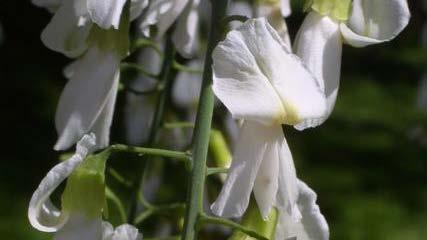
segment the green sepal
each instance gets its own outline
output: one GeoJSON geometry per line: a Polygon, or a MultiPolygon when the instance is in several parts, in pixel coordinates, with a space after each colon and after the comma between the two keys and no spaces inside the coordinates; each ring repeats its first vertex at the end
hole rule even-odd
{"type": "Polygon", "coordinates": [[[128,0],[123,9],[120,21],[119,28],[117,29],[112,28],[108,29],[104,29],[94,24],[89,35],[88,40],[90,46],[96,45],[100,50],[105,51],[115,51],[122,59],[126,57],[129,53],[130,45],[129,35],[130,29],[130,5],[128,0]]]}
{"type": "Polygon", "coordinates": [[[312,9],[322,15],[326,15],[336,20],[343,21],[344,21],[348,20],[352,1],[350,0],[310,0],[305,4],[311,4],[311,9],[312,9]]]}
{"type": "Polygon", "coordinates": [[[105,169],[106,161],[110,155],[110,151],[104,151],[98,154],[88,156],[73,172],[68,178],[65,189],[62,195],[62,209],[66,212],[77,212],[83,214],[91,218],[101,217],[103,211],[106,203],[105,188],[105,169]]]}
{"type": "MultiPolygon", "coordinates": [[[[263,236],[268,239],[274,239],[278,220],[278,212],[276,208],[273,208],[270,213],[266,222],[262,217],[254,199],[252,197],[250,203],[242,219],[240,224],[246,227],[255,231],[259,234],[263,236]]],[[[235,230],[229,240],[255,240],[255,239],[237,230],[235,230]]]]}
{"type": "Polygon", "coordinates": [[[222,131],[215,130],[211,130],[209,145],[209,148],[214,160],[216,167],[221,167],[225,168],[230,166],[232,157],[226,141],[225,138],[221,132],[222,131]]]}

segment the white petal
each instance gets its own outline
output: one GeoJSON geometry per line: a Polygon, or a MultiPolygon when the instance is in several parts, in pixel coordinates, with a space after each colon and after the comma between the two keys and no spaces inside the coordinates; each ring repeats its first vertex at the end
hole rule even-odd
{"type": "MultiPolygon", "coordinates": [[[[271,44],[272,41],[259,38],[253,32],[254,24],[254,20],[244,24],[237,29],[228,33],[226,39],[218,44],[213,53],[213,90],[218,98],[222,101],[235,118],[243,118],[249,120],[254,120],[268,124],[272,124],[279,119],[283,119],[286,113],[280,98],[269,80],[264,74],[257,61],[262,61],[261,51],[267,57],[268,53],[263,49],[256,52],[252,53],[248,45],[251,41],[253,45],[261,48],[267,44],[271,44]]],[[[275,50],[281,51],[281,48],[275,50]]]]}
{"type": "Polygon", "coordinates": [[[291,15],[292,11],[291,8],[290,0],[280,0],[281,6],[281,13],[283,17],[287,17],[291,15]]]}
{"type": "MultiPolygon", "coordinates": [[[[172,98],[174,103],[181,108],[185,108],[196,107],[199,97],[201,87],[202,79],[202,73],[197,73],[181,71],[178,74],[175,81],[172,92],[172,98]]],[[[203,69],[203,61],[199,60],[192,60],[186,65],[192,69],[203,69]]]]}
{"type": "Polygon", "coordinates": [[[274,127],[267,127],[258,123],[246,121],[242,128],[241,134],[237,143],[236,149],[233,155],[233,160],[225,183],[216,201],[212,204],[211,208],[214,214],[226,217],[240,217],[245,211],[248,205],[249,200],[260,165],[265,157],[265,151],[267,150],[268,146],[274,144],[278,138],[283,137],[283,134],[280,126],[274,127]]]}
{"type": "Polygon", "coordinates": [[[102,28],[107,29],[114,27],[114,29],[118,29],[123,8],[127,0],[87,0],[87,8],[91,18],[93,22],[102,28]]]}
{"type": "Polygon", "coordinates": [[[155,1],[151,1],[147,11],[144,15],[142,22],[140,26],[141,31],[147,36],[150,36],[150,33],[149,29],[151,25],[157,25],[157,38],[161,38],[175,21],[182,12],[186,5],[189,0],[157,0],[155,1]]]}
{"type": "MultiPolygon", "coordinates": [[[[100,131],[99,123],[106,121],[104,128],[111,123],[111,119],[106,119],[112,116],[110,110],[114,104],[112,97],[117,90],[118,70],[120,59],[114,52],[105,52],[101,51],[96,47],[92,47],[82,58],[75,68],[75,72],[65,87],[58,104],[55,121],[59,138],[55,146],[55,150],[63,150],[68,148],[74,144],[80,137],[91,131],[96,126],[96,130],[100,131]]],[[[99,148],[105,147],[105,137],[109,133],[101,132],[97,132],[103,139],[99,148]]]]}
{"type": "Polygon", "coordinates": [[[289,52],[289,46],[285,45],[275,30],[269,25],[264,18],[249,20],[237,29],[230,32],[225,41],[221,42],[214,51],[213,56],[214,83],[213,88],[214,92],[236,118],[243,118],[258,121],[267,124],[287,123],[292,124],[304,123],[308,127],[317,125],[316,120],[324,115],[326,107],[324,94],[317,82],[298,57],[289,52]]]}
{"type": "Polygon", "coordinates": [[[142,238],[142,234],[139,233],[137,228],[129,224],[125,224],[118,226],[115,230],[113,236],[111,240],[141,240],[142,238]]]}
{"type": "Polygon", "coordinates": [[[149,0],[131,0],[130,13],[130,20],[132,21],[139,17],[144,9],[148,6],[149,0]]]}
{"type": "Polygon", "coordinates": [[[69,57],[76,57],[82,54],[87,48],[87,40],[92,24],[89,22],[82,22],[83,14],[84,9],[80,9],[79,1],[66,1],[59,9],[53,17],[50,22],[43,31],[41,35],[41,39],[46,46],[52,50],[62,53],[69,57]]]}
{"type": "MultiPolygon", "coordinates": [[[[279,147],[281,140],[279,137],[276,142],[269,144],[266,149],[263,160],[258,171],[256,179],[254,185],[253,190],[256,201],[261,213],[261,216],[266,220],[276,199],[278,187],[279,163],[279,159],[280,149],[279,147]]],[[[276,129],[279,131],[282,129],[276,129]]]]}
{"type": "Polygon", "coordinates": [[[293,221],[291,217],[284,211],[280,212],[279,221],[276,230],[276,239],[285,239],[295,237],[299,240],[329,240],[329,228],[327,223],[324,217],[320,212],[319,207],[316,203],[316,199],[317,197],[314,191],[309,188],[306,184],[299,180],[298,181],[298,207],[301,212],[302,216],[301,221],[293,221]]]}
{"type": "MultiPolygon", "coordinates": [[[[228,15],[238,15],[245,16],[249,18],[253,18],[253,11],[252,7],[248,2],[236,1],[230,1],[230,5],[228,9],[228,15]]],[[[233,21],[230,23],[231,29],[234,29],[241,25],[242,24],[238,21],[233,21]]]]}
{"type": "Polygon", "coordinates": [[[67,222],[55,235],[53,239],[56,240],[102,240],[103,230],[101,217],[93,219],[88,218],[82,214],[71,214],[67,222]]]}
{"type": "Polygon", "coordinates": [[[104,221],[103,220],[102,225],[103,232],[102,239],[105,240],[110,239],[113,234],[114,234],[114,228],[111,224],[111,223],[104,221]]]}
{"type": "Polygon", "coordinates": [[[181,16],[179,18],[176,27],[172,36],[172,39],[178,52],[185,58],[191,58],[195,53],[197,49],[198,41],[198,29],[199,17],[198,8],[200,0],[190,0],[181,16]]]}
{"type": "Polygon", "coordinates": [[[60,163],[51,169],[39,185],[35,192],[34,192],[29,205],[28,214],[29,221],[33,227],[41,231],[48,232],[52,232],[56,231],[64,225],[68,218],[67,214],[61,213],[51,202],[49,198],[50,196],[63,180],[64,181],[73,171],[86,157],[89,154],[93,151],[96,144],[95,136],[92,134],[90,135],[86,135],[77,143],[76,152],[72,157],[65,161],[60,163]]]}
{"type": "MultiPolygon", "coordinates": [[[[305,64],[320,82],[324,89],[327,100],[327,115],[321,122],[325,121],[332,111],[334,107],[337,95],[339,84],[341,68],[342,46],[338,23],[326,16],[321,16],[313,10],[305,19],[297,35],[296,42],[294,48],[296,54],[302,59],[305,64]]],[[[305,126],[297,127],[298,128],[302,128],[305,126]]]]}
{"type": "Polygon", "coordinates": [[[36,5],[36,6],[45,8],[49,10],[49,11],[53,13],[57,11],[61,5],[63,1],[64,0],[32,0],[32,4],[36,5]]]}
{"type": "Polygon", "coordinates": [[[284,137],[282,143],[281,141],[279,157],[280,158],[279,165],[279,183],[278,198],[279,206],[285,210],[294,220],[300,220],[300,213],[296,205],[297,204],[298,190],[296,172],[294,164],[292,155],[285,138],[284,137]]]}
{"type": "Polygon", "coordinates": [[[352,12],[347,24],[341,24],[341,31],[346,42],[355,47],[362,47],[373,44],[389,41],[396,37],[408,24],[410,16],[407,0],[353,0],[352,12]]]}

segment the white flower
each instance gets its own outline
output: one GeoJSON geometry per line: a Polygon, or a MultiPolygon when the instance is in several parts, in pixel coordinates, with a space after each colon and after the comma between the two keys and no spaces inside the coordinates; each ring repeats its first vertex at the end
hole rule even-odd
{"type": "Polygon", "coordinates": [[[158,0],[154,1],[151,1],[140,25],[140,29],[145,36],[151,36],[150,27],[154,25],[157,27],[157,32],[155,37],[159,39],[163,36],[176,20],[177,24],[173,34],[172,39],[179,53],[184,57],[191,57],[194,53],[197,47],[198,33],[198,24],[199,20],[198,7],[201,0],[158,0]]]}
{"type": "MultiPolygon", "coordinates": [[[[410,18],[410,14],[406,0],[353,0],[350,16],[347,20],[347,8],[342,6],[334,6],[333,4],[325,8],[321,6],[313,5],[315,10],[309,13],[299,31],[296,40],[294,48],[295,52],[322,83],[328,100],[328,114],[324,120],[328,117],[334,107],[339,86],[342,45],[343,41],[355,47],[362,47],[373,44],[389,41],[396,37],[406,26],[410,18]],[[336,13],[334,8],[339,9],[336,13]]],[[[338,3],[350,4],[349,0],[338,3]]]]}
{"type": "Polygon", "coordinates": [[[109,142],[109,133],[112,122],[119,80],[120,72],[119,66],[121,57],[115,51],[101,50],[96,46],[92,46],[82,58],[76,61],[69,67],[67,71],[70,78],[64,89],[59,101],[55,118],[55,123],[59,138],[55,146],[55,150],[64,150],[70,147],[85,134],[89,132],[94,132],[98,139],[97,147],[102,148],[108,146],[109,142]]]}
{"type": "MultiPolygon", "coordinates": [[[[122,13],[126,0],[69,0],[65,1],[61,0],[33,0],[33,4],[46,8],[55,13],[51,20],[42,33],[41,38],[44,44],[52,50],[62,53],[67,56],[73,58],[81,55],[88,47],[88,38],[94,23],[104,29],[118,29],[122,13]]],[[[131,21],[136,18],[148,4],[148,0],[132,0],[130,8],[131,21]]]]}
{"type": "Polygon", "coordinates": [[[269,25],[264,18],[249,20],[237,29],[230,32],[224,41],[217,46],[213,53],[213,89],[216,95],[236,118],[245,120],[234,154],[232,164],[228,174],[227,180],[218,198],[212,206],[214,214],[230,217],[237,217],[242,215],[247,207],[251,191],[253,190],[262,215],[265,219],[278,198],[281,205],[296,221],[300,216],[296,204],[297,191],[295,170],[292,157],[282,131],[281,124],[289,124],[301,129],[317,126],[321,117],[325,114],[326,102],[322,90],[316,80],[297,57],[290,52],[290,46],[286,45],[274,29],[269,25]]]}
{"type": "Polygon", "coordinates": [[[56,239],[69,239],[67,236],[78,234],[84,239],[100,239],[102,232],[100,216],[92,218],[86,215],[82,212],[62,211],[58,210],[50,201],[50,196],[54,191],[66,178],[70,176],[79,165],[86,159],[88,155],[92,153],[96,144],[96,137],[92,134],[86,135],[78,142],[75,154],[67,160],[60,163],[50,170],[34,193],[29,204],[28,215],[29,220],[32,226],[40,231],[47,232],[57,232],[56,239]]]}
{"type": "Polygon", "coordinates": [[[114,229],[112,225],[111,224],[107,222],[103,222],[102,224],[103,230],[103,235],[102,240],[142,240],[142,234],[138,232],[138,229],[133,226],[129,224],[125,224],[121,225],[114,229]]]}
{"type": "Polygon", "coordinates": [[[276,234],[275,239],[291,239],[294,237],[299,240],[329,240],[329,227],[316,202],[317,197],[316,193],[305,184],[305,183],[298,179],[297,185],[298,187],[298,191],[297,206],[301,214],[301,221],[292,221],[292,217],[285,212],[287,211],[280,211],[278,224],[276,228],[276,234]]]}

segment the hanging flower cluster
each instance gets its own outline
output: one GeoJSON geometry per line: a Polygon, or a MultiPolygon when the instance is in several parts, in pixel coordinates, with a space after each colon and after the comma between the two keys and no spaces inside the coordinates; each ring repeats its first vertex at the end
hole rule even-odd
{"type": "Polygon", "coordinates": [[[345,42],[356,47],[361,47],[391,40],[399,34],[408,23],[410,16],[406,0],[381,0],[377,1],[363,0],[314,0],[308,3],[311,10],[297,35],[293,54],[287,35],[280,34],[263,18],[249,20],[228,34],[224,41],[217,46],[213,54],[213,89],[216,95],[232,114],[234,118],[244,121],[227,179],[217,199],[211,206],[212,211],[218,215],[228,217],[241,217],[247,208],[251,192],[253,192],[261,214],[266,220],[273,206],[279,209],[280,217],[276,237],[283,240],[293,236],[299,239],[330,239],[328,226],[316,203],[316,195],[306,184],[297,179],[296,173],[291,153],[284,137],[281,124],[291,125],[300,130],[310,127],[316,127],[325,121],[331,113],[336,100],[339,82],[342,43],[345,42]]]}
{"type": "MultiPolygon", "coordinates": [[[[317,194],[298,178],[292,155],[285,137],[283,125],[289,125],[300,131],[320,126],[331,115],[337,98],[340,76],[342,45],[346,43],[357,48],[392,40],[406,27],[410,18],[407,0],[307,0],[308,14],[297,34],[293,47],[291,43],[285,20],[291,13],[290,0],[258,1],[255,10],[243,3],[233,4],[230,13],[244,14],[250,19],[239,25],[232,25],[232,29],[207,58],[212,61],[212,91],[241,125],[228,174],[218,198],[211,206],[212,213],[225,217],[241,217],[248,207],[252,192],[262,218],[267,221],[274,208],[279,214],[275,236],[279,239],[329,240],[329,227],[316,202],[317,194]]],[[[108,147],[120,77],[120,62],[129,55],[130,46],[129,35],[131,22],[139,17],[138,32],[160,44],[168,31],[175,48],[183,58],[192,58],[198,50],[198,34],[201,0],[32,0],[35,5],[48,9],[54,15],[41,34],[42,41],[48,48],[75,60],[63,70],[68,81],[60,97],[55,118],[56,129],[59,135],[54,150],[66,150],[76,145],[75,154],[51,169],[32,196],[28,211],[28,217],[33,227],[43,232],[55,232],[55,240],[79,239],[108,240],[139,240],[143,237],[133,225],[125,224],[114,228],[110,223],[102,220],[106,202],[105,167],[111,148],[96,154],[95,151],[108,147]],[[49,197],[65,179],[66,184],[61,200],[61,211],[52,202],[49,197]]],[[[148,138],[148,129],[156,115],[152,98],[145,96],[135,96],[130,93],[125,113],[128,126],[126,134],[130,142],[139,143],[148,138]]],[[[197,71],[179,72],[174,87],[167,90],[176,105],[187,110],[187,119],[193,121],[196,117],[196,107],[200,98],[201,74],[197,71]]],[[[140,53],[141,61],[151,60],[145,64],[150,73],[133,83],[136,89],[157,84],[151,78],[164,73],[157,68],[164,56],[153,50],[140,53]]],[[[185,68],[196,69],[203,67],[202,60],[191,60],[185,68]]],[[[179,64],[174,57],[169,63],[171,69],[179,64]]],[[[174,151],[167,151],[169,157],[174,151]]]]}

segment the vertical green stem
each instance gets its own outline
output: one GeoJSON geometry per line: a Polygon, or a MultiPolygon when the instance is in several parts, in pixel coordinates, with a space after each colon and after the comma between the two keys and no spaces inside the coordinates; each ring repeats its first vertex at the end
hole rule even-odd
{"type": "MultiPolygon", "coordinates": [[[[155,144],[158,132],[161,127],[165,110],[165,107],[168,100],[170,93],[172,85],[172,81],[174,76],[173,64],[175,56],[175,49],[172,42],[169,34],[168,33],[165,49],[164,60],[161,71],[160,75],[159,86],[161,90],[158,99],[157,103],[156,108],[150,130],[149,135],[146,146],[149,148],[155,144]]],[[[136,215],[136,211],[138,203],[138,193],[141,189],[143,182],[144,176],[144,172],[146,161],[141,161],[140,170],[138,177],[136,178],[140,180],[135,184],[130,209],[128,216],[128,222],[133,223],[135,219],[136,215]]]]}
{"type": "Polygon", "coordinates": [[[213,111],[214,105],[214,95],[212,89],[212,60],[211,56],[213,50],[222,37],[222,20],[225,16],[229,0],[211,0],[212,9],[210,33],[204,68],[203,79],[193,138],[192,154],[193,152],[193,166],[189,183],[187,205],[184,229],[182,236],[182,240],[191,240],[196,239],[197,235],[196,225],[199,215],[203,213],[203,196],[206,173],[206,161],[208,150],[213,111]]]}

